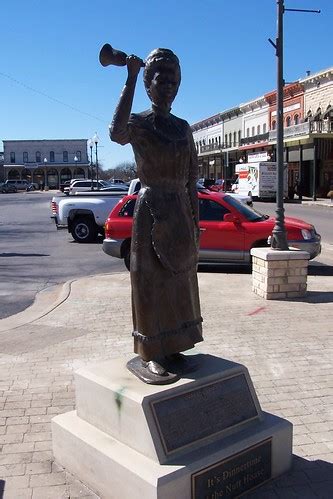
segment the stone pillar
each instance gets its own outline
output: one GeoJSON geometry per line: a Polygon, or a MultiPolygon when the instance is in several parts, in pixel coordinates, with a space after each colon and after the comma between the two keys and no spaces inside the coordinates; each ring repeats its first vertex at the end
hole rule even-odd
{"type": "Polygon", "coordinates": [[[307,281],[308,261],[310,256],[308,252],[302,251],[295,248],[291,248],[287,251],[279,251],[268,248],[254,248],[251,250],[252,260],[252,288],[253,292],[265,299],[269,300],[276,299],[284,299],[301,297],[305,296],[307,288],[307,281]]]}

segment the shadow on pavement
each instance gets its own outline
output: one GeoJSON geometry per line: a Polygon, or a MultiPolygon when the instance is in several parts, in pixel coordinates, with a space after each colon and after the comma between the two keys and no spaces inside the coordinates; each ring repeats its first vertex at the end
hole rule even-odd
{"type": "Polygon", "coordinates": [[[308,499],[312,498],[331,499],[333,487],[333,464],[322,460],[318,460],[312,461],[293,455],[292,469],[288,472],[260,487],[254,492],[246,495],[246,499],[255,499],[269,497],[279,497],[287,499],[305,498],[308,499]],[[278,491],[278,495],[274,494],[278,491]]]}
{"type": "Polygon", "coordinates": [[[328,265],[318,262],[310,264],[309,263],[308,271],[308,275],[315,276],[333,276],[333,267],[332,265],[328,265]]]}
{"type": "MultiPolygon", "coordinates": [[[[198,268],[198,272],[203,273],[217,273],[240,274],[252,274],[252,269],[250,265],[242,264],[220,264],[218,263],[214,264],[208,263],[206,264],[199,264],[198,268]]],[[[333,266],[318,262],[314,262],[309,264],[308,271],[308,275],[313,276],[333,276],[333,266]]]]}
{"type": "Polygon", "coordinates": [[[68,242],[71,244],[77,244],[92,245],[96,244],[101,245],[103,244],[104,237],[100,235],[98,235],[96,240],[91,242],[80,243],[73,239],[68,242]]]}
{"type": "Polygon", "coordinates": [[[252,274],[252,269],[250,265],[240,264],[236,265],[228,264],[199,264],[198,268],[198,272],[203,273],[216,273],[239,274],[252,274]]]}
{"type": "Polygon", "coordinates": [[[0,253],[0,257],[38,257],[51,256],[48,254],[30,253],[0,253]]]}
{"type": "Polygon", "coordinates": [[[333,301],[333,292],[321,291],[307,291],[306,296],[302,298],[292,298],[289,300],[295,302],[312,303],[332,303],[333,301]]]}

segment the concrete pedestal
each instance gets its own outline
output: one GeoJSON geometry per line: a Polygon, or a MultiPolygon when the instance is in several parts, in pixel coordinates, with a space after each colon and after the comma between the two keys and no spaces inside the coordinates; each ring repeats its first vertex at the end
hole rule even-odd
{"type": "Polygon", "coordinates": [[[251,250],[252,260],[252,272],[253,282],[252,289],[254,293],[268,300],[275,299],[284,299],[301,297],[305,296],[307,288],[307,278],[309,253],[296,249],[292,249],[285,251],[280,251],[269,248],[254,248],[251,250]]]}
{"type": "Polygon", "coordinates": [[[285,420],[262,412],[247,370],[244,366],[209,355],[197,355],[201,367],[198,371],[172,385],[156,386],[144,384],[126,370],[126,358],[106,362],[88,369],[80,370],[76,375],[77,411],[56,416],[52,422],[54,458],[103,498],[134,498],[154,499],[235,497],[288,470],[291,464],[292,425],[285,420]]]}

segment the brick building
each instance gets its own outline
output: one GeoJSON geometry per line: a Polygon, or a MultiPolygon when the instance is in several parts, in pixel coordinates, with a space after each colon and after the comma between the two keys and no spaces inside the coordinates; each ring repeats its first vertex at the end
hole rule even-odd
{"type": "MultiPolygon", "coordinates": [[[[325,196],[333,184],[333,67],[305,77],[285,86],[283,103],[284,111],[284,159],[288,164],[288,181],[291,188],[298,181],[305,196],[325,196]]],[[[221,177],[230,178],[234,172],[234,165],[241,159],[245,161],[256,153],[267,160],[276,160],[276,90],[229,110],[224,111],[193,124],[191,128],[198,153],[200,177],[217,178],[221,177]]]]}

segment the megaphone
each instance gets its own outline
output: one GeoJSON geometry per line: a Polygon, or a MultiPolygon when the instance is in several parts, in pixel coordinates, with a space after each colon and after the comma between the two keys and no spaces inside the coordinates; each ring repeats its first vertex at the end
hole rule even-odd
{"type": "MultiPolygon", "coordinates": [[[[99,60],[102,66],[114,65],[117,66],[125,66],[126,62],[127,54],[119,50],[115,49],[108,43],[101,48],[99,55],[99,60]]],[[[142,60],[142,67],[146,66],[142,60]]]]}

